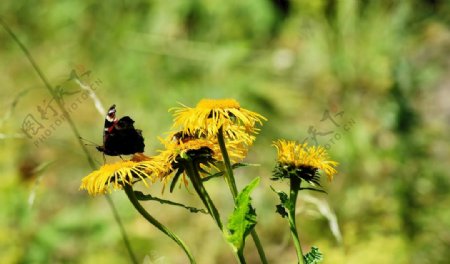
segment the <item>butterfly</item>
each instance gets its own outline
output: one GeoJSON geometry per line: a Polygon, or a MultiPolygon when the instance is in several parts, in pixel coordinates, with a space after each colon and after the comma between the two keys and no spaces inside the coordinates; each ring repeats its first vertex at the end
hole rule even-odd
{"type": "Polygon", "coordinates": [[[129,117],[130,116],[125,116],[119,119],[116,118],[116,106],[112,105],[109,109],[106,115],[105,119],[103,135],[103,145],[96,147],[98,151],[110,156],[129,155],[136,153],[140,153],[144,152],[145,145],[141,130],[134,128],[134,120],[129,117]]]}

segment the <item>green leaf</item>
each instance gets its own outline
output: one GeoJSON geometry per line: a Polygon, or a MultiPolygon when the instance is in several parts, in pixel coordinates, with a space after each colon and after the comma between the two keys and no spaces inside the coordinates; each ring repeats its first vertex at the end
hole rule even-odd
{"type": "Polygon", "coordinates": [[[174,176],[170,185],[170,192],[172,193],[175,187],[177,182],[183,171],[180,169],[179,169],[174,176]]]}
{"type": "Polygon", "coordinates": [[[299,189],[300,191],[303,190],[309,190],[323,193],[327,194],[328,193],[324,190],[314,188],[308,187],[303,187],[299,189]]]}
{"type": "Polygon", "coordinates": [[[210,180],[210,179],[222,176],[224,173],[224,171],[219,171],[221,172],[218,172],[214,174],[210,174],[209,176],[202,178],[202,181],[205,182],[210,180]]]}
{"type": "MultiPolygon", "coordinates": [[[[219,171],[219,172],[212,174],[211,174],[206,177],[202,178],[202,181],[205,182],[217,177],[223,176],[225,172],[223,171],[219,171]]],[[[253,167],[259,166],[259,164],[243,163],[234,163],[236,164],[232,164],[232,169],[236,169],[242,167],[251,166],[255,166],[253,167]]]]}
{"type": "Polygon", "coordinates": [[[163,199],[156,197],[153,196],[149,194],[145,194],[139,191],[134,191],[134,193],[136,197],[139,201],[156,201],[161,203],[162,204],[166,204],[180,207],[184,208],[188,210],[192,213],[199,213],[208,214],[208,212],[206,210],[193,207],[189,206],[179,203],[168,200],[163,199]]]}
{"type": "Polygon", "coordinates": [[[242,167],[246,167],[249,166],[256,167],[260,166],[259,164],[247,163],[234,163],[232,166],[233,170],[234,169],[242,167]]]}
{"type": "Polygon", "coordinates": [[[305,261],[306,264],[317,264],[322,262],[323,260],[323,255],[319,250],[317,247],[313,246],[312,248],[311,246],[311,251],[307,253],[304,257],[305,261]]]}
{"type": "Polygon", "coordinates": [[[277,204],[279,205],[276,205],[276,212],[281,215],[282,218],[284,218],[288,216],[288,214],[285,207],[281,204],[277,204]]]}
{"type": "Polygon", "coordinates": [[[279,198],[281,203],[277,205],[276,206],[276,212],[282,216],[283,218],[288,216],[288,214],[286,210],[289,210],[290,206],[290,203],[288,195],[284,192],[275,190],[271,185],[271,189],[277,194],[279,198]]]}
{"type": "Polygon", "coordinates": [[[234,246],[237,251],[242,251],[244,247],[245,243],[245,237],[249,234],[256,224],[256,214],[255,210],[251,205],[251,199],[250,195],[253,190],[259,183],[260,179],[256,178],[240,192],[236,199],[236,203],[234,211],[230,217],[228,221],[227,227],[228,231],[227,237],[227,241],[234,246]]]}

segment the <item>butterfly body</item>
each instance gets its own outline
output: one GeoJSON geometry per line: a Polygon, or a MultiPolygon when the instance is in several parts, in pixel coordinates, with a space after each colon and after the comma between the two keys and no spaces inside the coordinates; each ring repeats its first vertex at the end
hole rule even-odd
{"type": "Polygon", "coordinates": [[[97,150],[107,155],[111,156],[128,155],[144,152],[145,145],[141,130],[134,128],[134,120],[129,117],[130,116],[125,116],[119,119],[116,118],[116,112],[115,105],[112,105],[109,109],[105,119],[103,137],[103,145],[97,147],[97,150]]]}

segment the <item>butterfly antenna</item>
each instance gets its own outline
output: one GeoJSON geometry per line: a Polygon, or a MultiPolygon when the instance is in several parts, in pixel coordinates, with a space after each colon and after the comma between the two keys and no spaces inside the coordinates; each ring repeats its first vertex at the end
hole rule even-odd
{"type": "Polygon", "coordinates": [[[89,140],[85,139],[81,137],[78,138],[83,141],[84,141],[84,145],[87,146],[99,146],[99,145],[89,140]]]}

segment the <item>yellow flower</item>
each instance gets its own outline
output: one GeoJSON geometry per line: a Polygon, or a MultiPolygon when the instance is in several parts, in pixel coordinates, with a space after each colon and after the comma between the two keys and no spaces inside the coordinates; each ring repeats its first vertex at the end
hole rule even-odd
{"type": "MultiPolygon", "coordinates": [[[[165,146],[165,150],[161,151],[160,157],[165,157],[169,163],[177,162],[177,158],[181,157],[182,158],[187,156],[185,155],[192,154],[188,152],[194,152],[207,149],[211,153],[211,157],[213,157],[214,153],[213,149],[215,149],[215,145],[211,140],[199,138],[200,139],[191,138],[193,139],[183,140],[184,139],[179,140],[175,140],[169,141],[160,139],[165,146]]],[[[195,158],[195,156],[192,157],[195,158]]]]}
{"type": "Polygon", "coordinates": [[[109,193],[111,192],[111,187],[114,189],[122,189],[122,184],[128,184],[132,185],[135,181],[142,180],[147,187],[148,185],[147,180],[149,180],[153,183],[157,179],[156,175],[167,169],[154,160],[141,154],[139,155],[135,155],[131,160],[125,161],[120,161],[115,163],[103,165],[100,169],[94,171],[87,176],[83,178],[80,188],[81,189],[87,190],[90,195],[95,195],[109,193]]]}
{"type": "MultiPolygon", "coordinates": [[[[168,137],[160,140],[165,146],[168,151],[167,153],[173,153],[175,156],[180,154],[183,155],[188,151],[197,150],[203,147],[206,147],[212,150],[212,156],[215,160],[219,161],[223,161],[222,153],[221,152],[217,137],[213,136],[205,137],[206,136],[201,137],[197,135],[192,135],[184,134],[182,130],[178,132],[170,132],[168,137]]],[[[226,143],[228,154],[232,163],[238,162],[244,159],[247,153],[248,149],[246,145],[246,140],[254,140],[254,136],[246,135],[249,136],[242,139],[231,139],[227,138],[226,143]]]]}
{"type": "Polygon", "coordinates": [[[319,169],[325,172],[325,173],[330,181],[337,172],[335,168],[338,164],[337,162],[329,160],[328,152],[321,146],[314,146],[308,147],[307,144],[299,144],[294,141],[278,140],[273,144],[277,149],[278,158],[277,159],[278,166],[275,168],[274,175],[275,178],[288,178],[293,175],[296,175],[306,180],[315,182],[313,178],[314,178],[317,171],[319,169]]]}
{"type": "Polygon", "coordinates": [[[186,172],[187,159],[191,159],[197,168],[204,170],[203,166],[214,166],[215,159],[214,158],[214,152],[212,151],[213,143],[206,139],[179,139],[175,138],[171,140],[165,140],[160,138],[161,142],[165,145],[165,149],[160,151],[158,155],[153,157],[155,161],[170,169],[161,172],[158,176],[164,184],[163,192],[168,182],[173,181],[171,185],[171,191],[177,182],[179,177],[182,176],[182,181],[186,187],[188,183],[186,172]]]}
{"type": "MultiPolygon", "coordinates": [[[[224,161],[216,138],[197,138],[193,136],[186,136],[179,132],[175,133],[170,133],[166,139],[159,139],[164,144],[165,149],[160,151],[159,155],[152,157],[160,163],[172,168],[157,177],[161,178],[165,185],[170,181],[176,182],[181,175],[185,185],[188,185],[186,170],[188,159],[192,161],[202,177],[208,176],[212,169],[216,172],[220,170],[217,166],[217,161],[224,161]]],[[[229,141],[227,144],[229,157],[232,162],[236,162],[241,160],[245,157],[247,149],[239,142],[235,141],[229,141]]]]}
{"type": "Polygon", "coordinates": [[[220,128],[223,127],[224,133],[232,139],[237,139],[246,140],[250,145],[253,140],[248,134],[256,134],[259,129],[255,127],[258,122],[262,126],[262,121],[266,121],[266,118],[259,114],[240,107],[239,103],[233,99],[204,99],[199,102],[195,108],[191,108],[186,106],[171,109],[174,113],[174,123],[173,127],[181,127],[183,132],[191,135],[196,133],[201,135],[210,136],[216,136],[220,128]]]}

